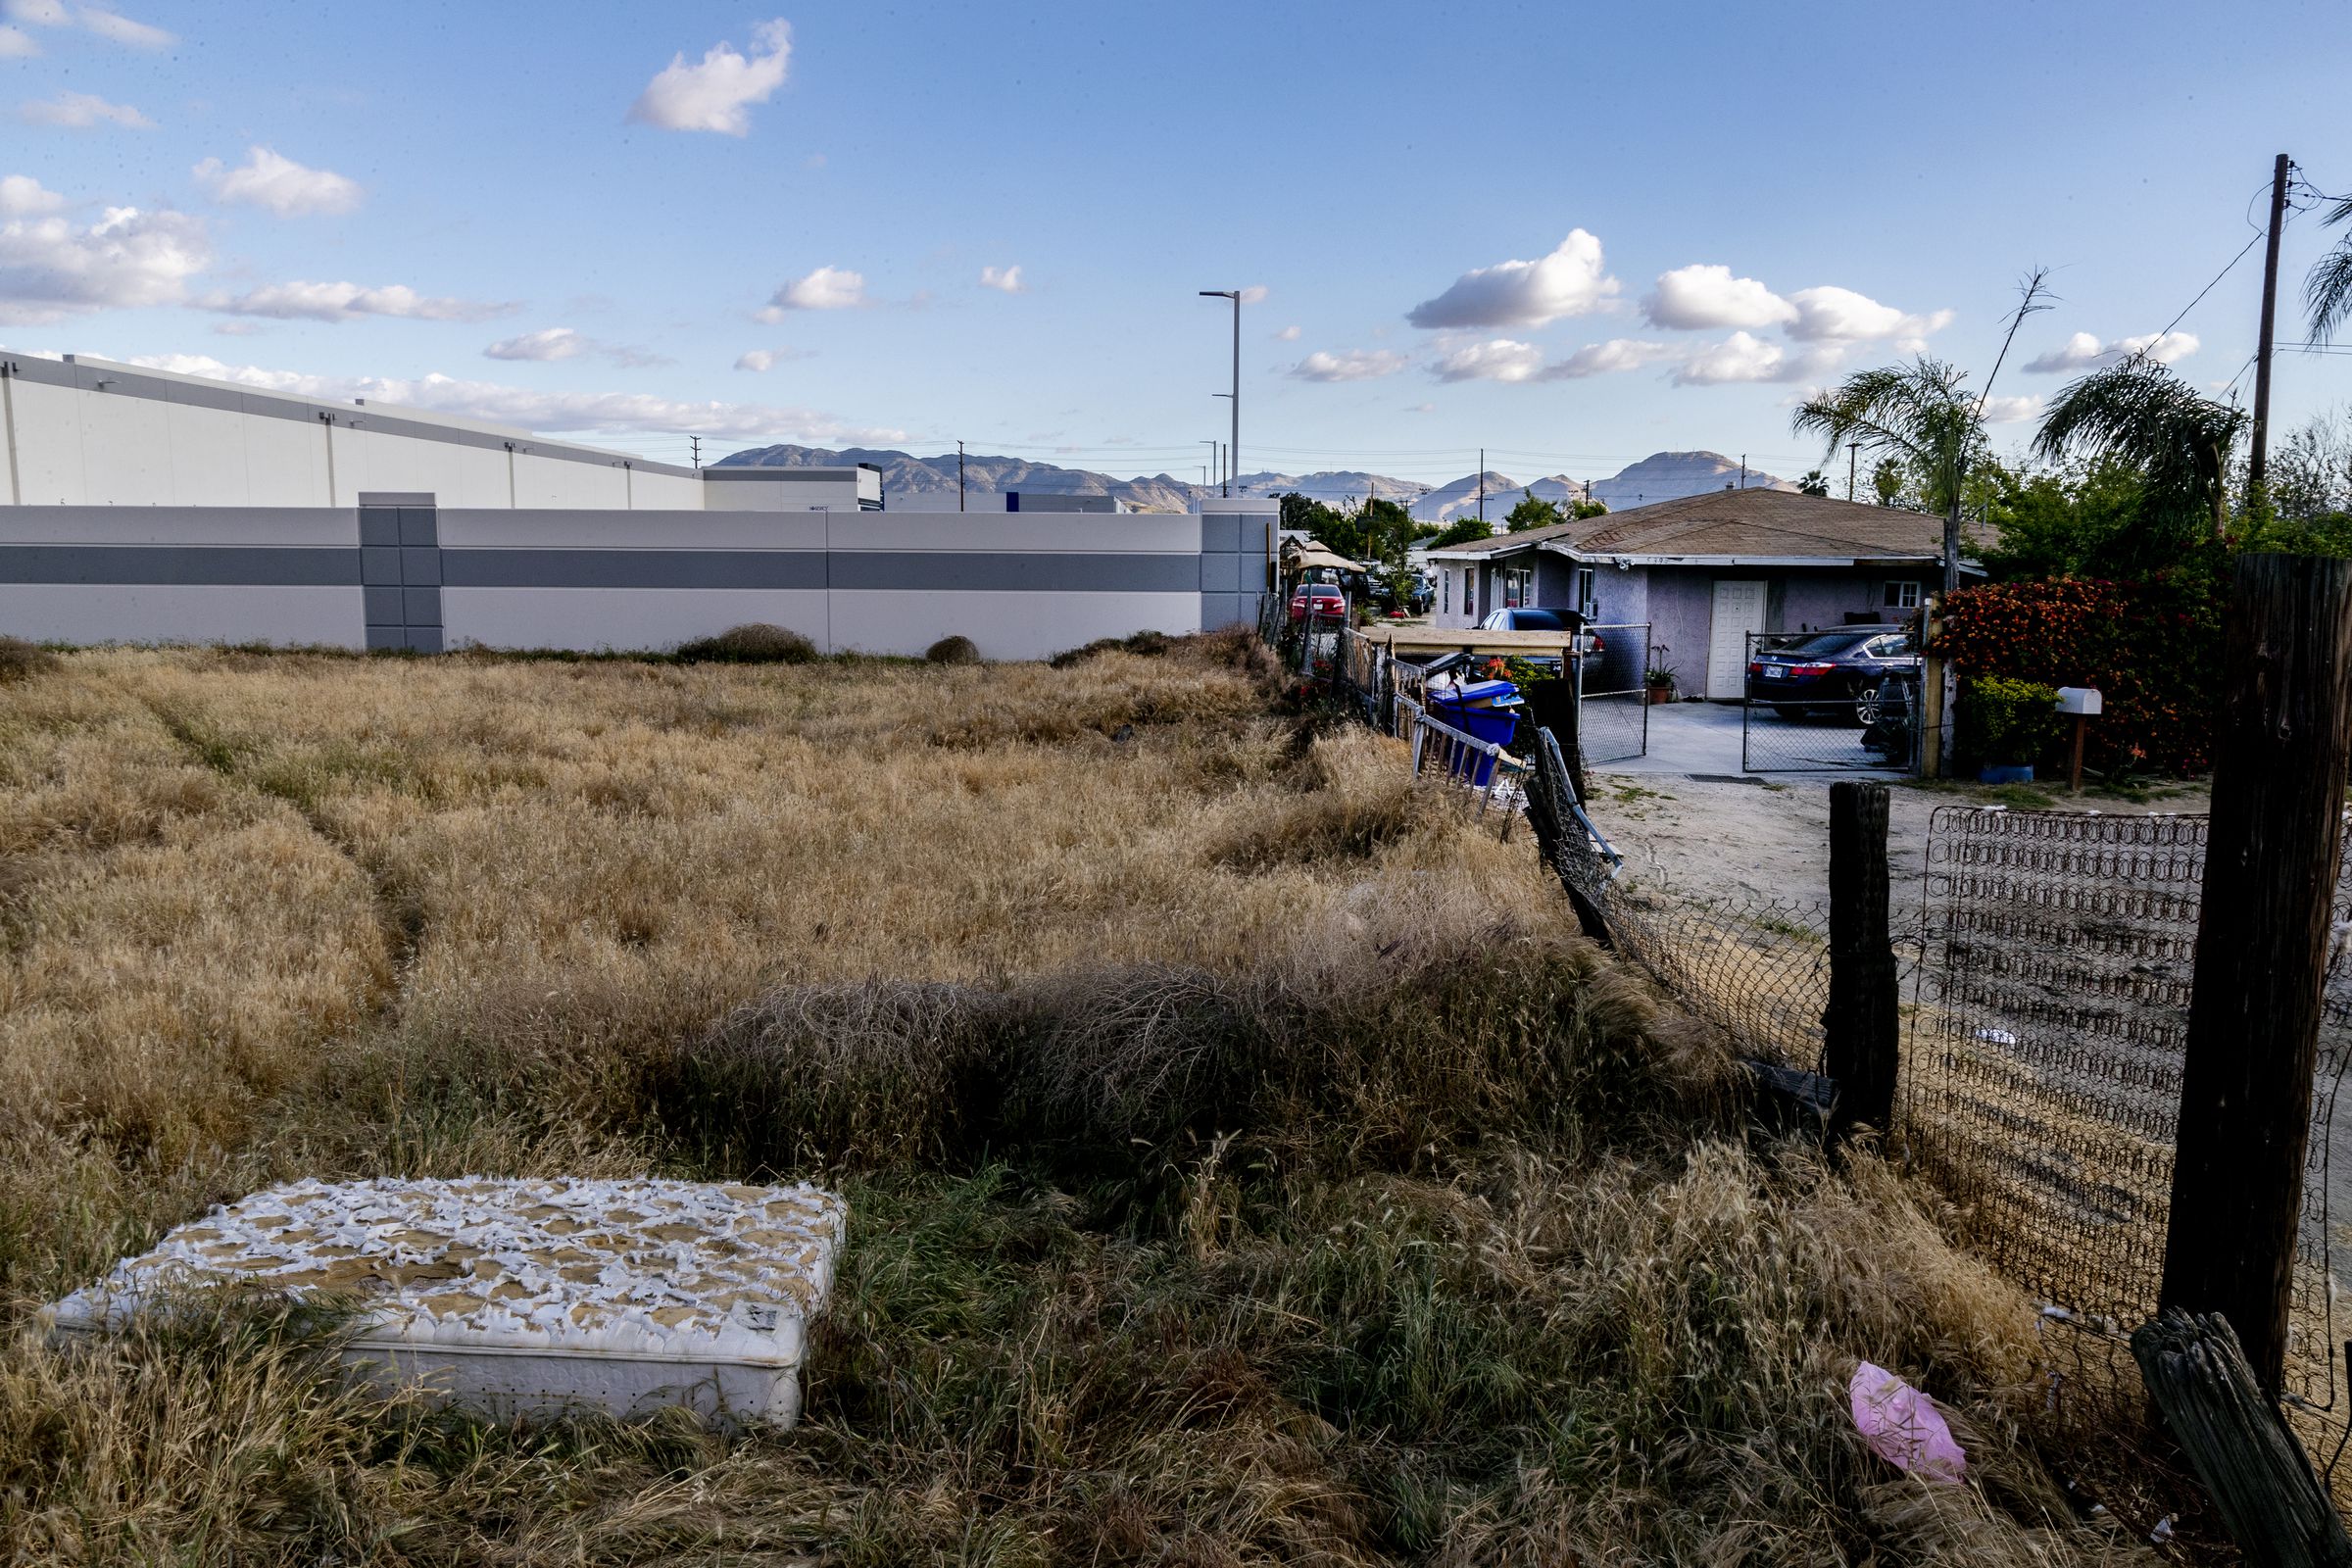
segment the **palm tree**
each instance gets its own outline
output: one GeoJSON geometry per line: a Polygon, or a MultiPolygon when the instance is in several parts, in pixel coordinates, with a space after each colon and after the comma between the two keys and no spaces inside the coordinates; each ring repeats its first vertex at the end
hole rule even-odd
{"type": "MultiPolygon", "coordinates": [[[[2329,253],[2316,263],[2306,278],[2305,288],[2312,341],[2325,344],[2330,340],[2333,329],[2348,317],[2352,317],[2352,232],[2347,232],[2329,253]]],[[[2352,197],[2339,201],[2322,220],[2328,225],[2352,223],[2352,197]]]]}
{"type": "Polygon", "coordinates": [[[2143,487],[2142,516],[2153,524],[2146,543],[2156,546],[2190,540],[2208,518],[2214,539],[2223,536],[2227,521],[2227,480],[2230,454],[2248,419],[2244,410],[2198,395],[2185,381],[2142,354],[2080,378],[2063,390],[2045,415],[2034,451],[2044,459],[2092,456],[2117,460],[2140,471],[2143,487]]]}
{"type": "Polygon", "coordinates": [[[1827,498],[1830,494],[1830,484],[1828,478],[1821,469],[1816,468],[1807,472],[1797,483],[1798,491],[1806,495],[1827,498]]]}
{"type": "Polygon", "coordinates": [[[1924,485],[1929,509],[1944,514],[1943,590],[1947,594],[1958,586],[1962,488],[1969,469],[1984,455],[1985,445],[1980,415],[1981,400],[1963,391],[1966,374],[1949,364],[1922,356],[1915,363],[1855,371],[1838,387],[1815,394],[1796,409],[1791,421],[1796,432],[1823,435],[1827,453],[1854,441],[1881,459],[1892,460],[1918,473],[1924,485]]]}

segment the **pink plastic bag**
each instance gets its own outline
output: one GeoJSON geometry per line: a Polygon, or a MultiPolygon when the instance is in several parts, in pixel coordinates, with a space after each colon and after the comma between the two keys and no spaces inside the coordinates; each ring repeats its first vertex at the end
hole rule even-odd
{"type": "Polygon", "coordinates": [[[1937,1484],[1958,1484],[1965,1468],[1965,1455],[1941,1414],[1927,1396],[1884,1368],[1865,1361],[1858,1365],[1849,1386],[1853,1418],[1870,1448],[1898,1468],[1937,1484]]]}

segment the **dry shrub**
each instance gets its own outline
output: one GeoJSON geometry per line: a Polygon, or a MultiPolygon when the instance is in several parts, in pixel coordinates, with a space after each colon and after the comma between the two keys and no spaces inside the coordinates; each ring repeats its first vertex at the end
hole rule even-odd
{"type": "Polygon", "coordinates": [[[924,656],[926,662],[934,664],[966,665],[979,663],[981,660],[978,648],[969,638],[959,635],[951,635],[936,642],[927,649],[924,656]]]}
{"type": "Polygon", "coordinates": [[[35,675],[50,672],[59,667],[60,662],[55,655],[37,645],[14,636],[0,635],[0,684],[18,683],[29,680],[35,675]]]}
{"type": "Polygon", "coordinates": [[[1049,667],[1060,671],[1108,653],[1124,653],[1147,658],[1162,657],[1180,645],[1180,640],[1157,631],[1146,630],[1123,637],[1102,637],[1081,646],[1055,654],[1047,661],[1049,667]]]}
{"type": "Polygon", "coordinates": [[[687,662],[765,663],[807,663],[820,657],[812,641],[801,633],[770,623],[747,623],[732,627],[712,636],[691,640],[678,646],[675,657],[687,662]]]}

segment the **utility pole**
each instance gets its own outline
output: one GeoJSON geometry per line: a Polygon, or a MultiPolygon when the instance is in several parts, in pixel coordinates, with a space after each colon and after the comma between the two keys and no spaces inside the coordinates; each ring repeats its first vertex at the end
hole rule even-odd
{"type": "Polygon", "coordinates": [[[2293,166],[2288,154],[2280,153],[2275,159],[2260,318],[2248,475],[2248,497],[2250,504],[2265,494],[2267,478],[2267,442],[2278,255],[2289,172],[2293,166]]]}
{"type": "Polygon", "coordinates": [[[1484,448],[1479,450],[1479,470],[1477,478],[1477,514],[1481,525],[1485,524],[1486,519],[1484,508],[1486,460],[1484,448]]]}
{"type": "Polygon", "coordinates": [[[1847,443],[1849,454],[1849,479],[1847,500],[1852,504],[1856,499],[1856,481],[1859,441],[1847,443]]]}
{"type": "Polygon", "coordinates": [[[965,511],[966,499],[965,476],[965,442],[959,439],[957,443],[958,451],[958,513],[965,511]]]}
{"type": "Polygon", "coordinates": [[[692,449],[692,465],[698,471],[701,467],[700,457],[700,436],[689,436],[692,449]]]}
{"type": "Polygon", "coordinates": [[[1201,296],[1229,298],[1233,303],[1233,333],[1232,389],[1228,395],[1231,400],[1231,438],[1227,451],[1226,478],[1223,493],[1230,496],[1238,467],[1239,399],[1239,370],[1241,340],[1241,317],[1242,289],[1198,291],[1201,296]]]}
{"type": "Polygon", "coordinates": [[[1743,453],[1740,458],[1740,464],[1738,487],[1743,491],[1747,468],[1745,457],[1743,453]]]}

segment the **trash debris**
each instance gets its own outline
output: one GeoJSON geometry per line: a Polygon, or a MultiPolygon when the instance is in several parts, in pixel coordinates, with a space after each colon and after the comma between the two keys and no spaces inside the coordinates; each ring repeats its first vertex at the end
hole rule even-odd
{"type": "Polygon", "coordinates": [[[2005,1046],[2016,1046],[2020,1038],[2010,1031],[1994,1028],[1982,1028],[1975,1031],[1974,1038],[1988,1043],[2005,1046]]]}
{"type": "Polygon", "coordinates": [[[1854,1423],[1873,1451],[1904,1471],[1940,1484],[1958,1484],[1965,1468],[1965,1455],[1941,1414],[1926,1395],[1886,1369],[1866,1361],[1859,1363],[1849,1385],[1854,1423]]]}
{"type": "Polygon", "coordinates": [[[2169,1514],[2159,1520],[2151,1533],[2150,1540],[2152,1544],[2163,1545],[2170,1544],[2174,1538],[2175,1530],[2175,1515],[2169,1514]]]}

